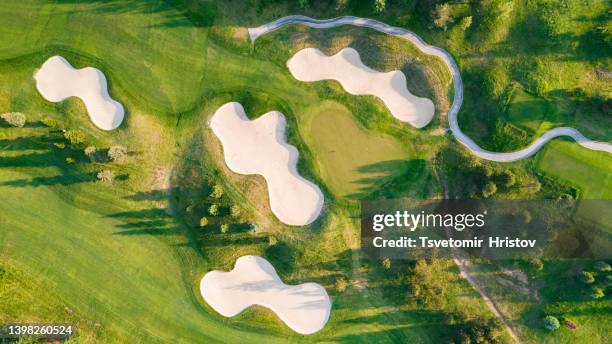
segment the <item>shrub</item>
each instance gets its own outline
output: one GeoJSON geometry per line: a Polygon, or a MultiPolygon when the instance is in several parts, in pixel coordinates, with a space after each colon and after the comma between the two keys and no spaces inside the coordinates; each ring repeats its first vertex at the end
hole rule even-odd
{"type": "Polygon", "coordinates": [[[210,195],[212,197],[218,199],[222,197],[224,193],[224,190],[221,184],[215,184],[213,187],[213,189],[210,195]]]}
{"type": "Polygon", "coordinates": [[[604,261],[598,261],[594,266],[596,270],[603,272],[607,272],[612,270],[612,269],[608,263],[604,261]]]}
{"type": "Polygon", "coordinates": [[[114,146],[110,148],[108,152],[108,156],[111,161],[117,162],[121,162],[127,155],[127,149],[123,146],[114,146]]]}
{"type": "Polygon", "coordinates": [[[558,329],[560,326],[559,320],[556,317],[552,316],[549,315],[544,318],[544,327],[549,330],[553,331],[558,329]]]}
{"type": "Polygon", "coordinates": [[[343,277],[339,277],[341,278],[337,278],[335,284],[335,290],[339,293],[343,293],[347,289],[349,284],[347,280],[343,277]]]}
{"type": "Polygon", "coordinates": [[[68,157],[65,159],[66,163],[71,164],[77,163],[76,162],[76,160],[75,159],[71,157],[68,157]]]}
{"type": "Polygon", "coordinates": [[[200,227],[204,227],[208,225],[209,223],[209,221],[207,217],[202,217],[199,222],[200,227]]]}
{"type": "Polygon", "coordinates": [[[69,130],[65,132],[64,133],[64,137],[72,146],[76,147],[80,146],[85,143],[86,139],[85,135],[82,131],[78,130],[69,130]]]}
{"type": "Polygon", "coordinates": [[[100,172],[97,175],[98,180],[103,181],[101,182],[111,183],[113,182],[115,178],[115,174],[113,171],[109,170],[104,170],[100,172]]]}
{"type": "Polygon", "coordinates": [[[598,287],[592,287],[591,290],[590,296],[594,299],[599,299],[604,297],[605,295],[605,294],[602,288],[598,287]]]}
{"type": "Polygon", "coordinates": [[[604,283],[608,286],[612,286],[612,275],[607,275],[605,278],[604,283]]]}
{"type": "Polygon", "coordinates": [[[58,127],[58,123],[55,119],[48,117],[46,117],[42,119],[42,123],[47,127],[52,128],[56,128],[58,127]]]}
{"type": "Polygon", "coordinates": [[[229,225],[227,224],[222,224],[220,227],[221,233],[227,233],[229,230],[229,225]]]}
{"type": "Polygon", "coordinates": [[[497,192],[497,186],[492,182],[488,182],[484,187],[482,191],[482,195],[486,198],[490,197],[491,196],[497,192]]]}
{"type": "Polygon", "coordinates": [[[241,208],[236,205],[233,205],[230,209],[230,213],[232,217],[237,218],[239,218],[241,214],[241,208]]]}
{"type": "Polygon", "coordinates": [[[595,282],[595,279],[593,273],[586,271],[582,271],[580,275],[579,276],[580,281],[581,281],[586,284],[590,284],[595,282]]]}
{"type": "Polygon", "coordinates": [[[299,8],[304,9],[309,7],[309,0],[298,0],[298,4],[299,8]]]}
{"type": "Polygon", "coordinates": [[[277,244],[278,243],[278,239],[277,238],[273,236],[269,236],[269,242],[269,246],[273,246],[277,244]]]}
{"type": "Polygon", "coordinates": [[[21,113],[14,112],[12,113],[7,113],[0,115],[1,118],[9,125],[13,127],[20,127],[20,128],[24,126],[26,122],[26,117],[25,115],[21,113]]]}
{"type": "Polygon", "coordinates": [[[60,142],[58,143],[53,143],[54,146],[60,149],[64,149],[66,146],[64,142],[60,142]]]}
{"type": "Polygon", "coordinates": [[[209,214],[213,216],[217,216],[219,213],[219,206],[217,204],[213,204],[209,206],[208,210],[209,214]]]}

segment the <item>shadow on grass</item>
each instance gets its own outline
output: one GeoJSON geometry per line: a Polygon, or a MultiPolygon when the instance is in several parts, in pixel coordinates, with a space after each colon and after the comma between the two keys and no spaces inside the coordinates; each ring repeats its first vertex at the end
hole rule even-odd
{"type": "Polygon", "coordinates": [[[361,178],[353,183],[361,185],[358,191],[348,195],[347,198],[355,200],[373,199],[380,198],[395,198],[405,196],[411,187],[417,181],[421,180],[422,175],[426,172],[426,161],[421,159],[413,160],[390,160],[360,167],[357,171],[363,174],[370,174],[375,176],[361,178]]]}

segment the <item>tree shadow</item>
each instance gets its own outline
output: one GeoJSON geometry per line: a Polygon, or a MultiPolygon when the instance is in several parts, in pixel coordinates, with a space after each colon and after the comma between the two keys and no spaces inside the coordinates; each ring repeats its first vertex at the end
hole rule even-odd
{"type": "Polygon", "coordinates": [[[376,175],[371,177],[365,177],[353,182],[360,185],[358,191],[348,195],[347,198],[355,200],[360,200],[378,198],[382,197],[387,198],[397,197],[406,193],[411,185],[423,174],[426,168],[426,161],[421,159],[415,159],[413,160],[393,160],[383,161],[368,165],[358,168],[358,172],[369,175],[376,175]]]}

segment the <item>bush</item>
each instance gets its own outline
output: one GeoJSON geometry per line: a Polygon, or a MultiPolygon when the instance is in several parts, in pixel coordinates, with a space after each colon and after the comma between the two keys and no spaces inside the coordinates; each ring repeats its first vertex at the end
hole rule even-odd
{"type": "Polygon", "coordinates": [[[239,218],[241,214],[241,208],[236,205],[233,205],[230,209],[230,215],[234,218],[239,218]]]}
{"type": "Polygon", "coordinates": [[[115,178],[115,173],[112,171],[108,170],[104,170],[100,172],[97,175],[98,180],[103,181],[101,182],[111,183],[113,182],[115,178]]]}
{"type": "Polygon", "coordinates": [[[602,288],[598,287],[592,287],[591,290],[590,296],[594,299],[599,299],[604,297],[605,295],[605,294],[602,288]]]}
{"type": "Polygon", "coordinates": [[[200,227],[204,227],[208,225],[209,223],[209,221],[207,217],[202,217],[199,222],[200,227]]]}
{"type": "Polygon", "coordinates": [[[298,4],[299,8],[304,9],[308,8],[309,6],[309,0],[298,0],[298,4]]]}
{"type": "Polygon", "coordinates": [[[0,119],[1,118],[9,125],[13,127],[24,127],[24,126],[26,122],[26,117],[25,115],[21,113],[14,112],[12,113],[7,113],[0,115],[0,119]]]}
{"type": "Polygon", "coordinates": [[[114,146],[110,148],[108,152],[108,156],[111,161],[117,162],[121,162],[127,155],[127,150],[125,147],[121,146],[114,146]]]}
{"type": "Polygon", "coordinates": [[[389,270],[391,267],[391,260],[387,257],[385,257],[382,261],[381,263],[383,267],[385,270],[389,270]]]}
{"type": "Polygon", "coordinates": [[[52,144],[59,149],[64,149],[66,146],[64,142],[62,142],[56,143],[58,142],[52,144]]]}
{"type": "Polygon", "coordinates": [[[48,117],[46,117],[42,119],[42,123],[47,127],[52,128],[56,128],[58,127],[58,123],[55,119],[48,117]]]}
{"type": "Polygon", "coordinates": [[[580,275],[579,276],[580,281],[586,284],[590,284],[595,282],[595,279],[593,273],[586,271],[582,271],[580,275]]]}
{"type": "Polygon", "coordinates": [[[213,216],[217,216],[219,213],[219,206],[217,204],[213,204],[209,206],[208,210],[209,214],[213,216]]]}
{"type": "Polygon", "coordinates": [[[227,224],[222,224],[220,227],[221,233],[227,233],[229,230],[229,225],[227,224]]]}
{"type": "Polygon", "coordinates": [[[82,131],[78,130],[69,130],[65,132],[64,133],[64,137],[72,146],[76,147],[80,146],[84,144],[86,140],[86,136],[85,135],[82,131]]]}
{"type": "Polygon", "coordinates": [[[336,7],[335,7],[337,11],[341,11],[346,9],[348,4],[349,0],[336,0],[336,7]]]}
{"type": "Polygon", "coordinates": [[[468,16],[463,18],[462,18],[459,24],[459,27],[464,31],[465,31],[471,27],[472,23],[472,16],[468,16]]]}
{"type": "Polygon", "coordinates": [[[604,283],[608,286],[612,286],[612,275],[607,275],[604,280],[604,283]]]}
{"type": "Polygon", "coordinates": [[[218,199],[222,197],[224,193],[224,190],[221,184],[216,184],[213,186],[213,190],[210,195],[212,197],[218,199]]]}
{"type": "Polygon", "coordinates": [[[544,318],[544,327],[549,330],[553,331],[558,329],[560,326],[559,320],[556,317],[552,316],[549,315],[544,318]]]}
{"type": "Polygon", "coordinates": [[[339,277],[341,278],[337,278],[335,284],[335,289],[338,293],[342,293],[347,289],[349,284],[347,280],[343,277],[339,277]]]}
{"type": "Polygon", "coordinates": [[[497,192],[497,186],[492,182],[488,182],[484,187],[482,191],[482,195],[486,198],[487,198],[493,195],[497,192]]]}
{"type": "Polygon", "coordinates": [[[77,163],[76,162],[76,160],[75,159],[71,157],[68,157],[65,159],[66,163],[71,164],[77,163]]]}
{"type": "Polygon", "coordinates": [[[612,270],[612,269],[608,263],[604,261],[598,261],[594,266],[596,270],[603,272],[607,272],[612,270]]]}

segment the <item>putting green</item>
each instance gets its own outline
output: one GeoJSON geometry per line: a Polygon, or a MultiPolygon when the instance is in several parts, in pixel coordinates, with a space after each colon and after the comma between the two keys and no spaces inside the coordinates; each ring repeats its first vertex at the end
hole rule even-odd
{"type": "Polygon", "coordinates": [[[389,136],[379,135],[367,130],[361,126],[346,107],[336,102],[326,101],[305,111],[306,115],[304,140],[311,150],[316,152],[315,159],[321,178],[336,196],[351,198],[360,198],[366,195],[384,182],[388,178],[396,176],[406,168],[407,161],[410,157],[410,151],[397,140],[389,136]]]}

